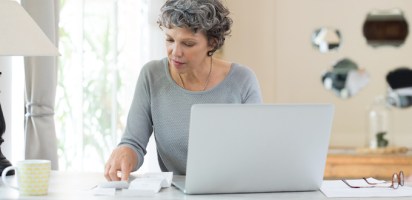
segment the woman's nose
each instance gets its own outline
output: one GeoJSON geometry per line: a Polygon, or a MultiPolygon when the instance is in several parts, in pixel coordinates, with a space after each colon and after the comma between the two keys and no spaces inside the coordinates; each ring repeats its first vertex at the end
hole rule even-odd
{"type": "Polygon", "coordinates": [[[172,54],[175,56],[181,56],[182,55],[182,51],[180,45],[174,44],[172,47],[172,54]]]}

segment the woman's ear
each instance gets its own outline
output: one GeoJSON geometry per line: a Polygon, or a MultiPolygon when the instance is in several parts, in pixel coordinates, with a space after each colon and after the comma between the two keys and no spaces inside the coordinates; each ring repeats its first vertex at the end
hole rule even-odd
{"type": "Polygon", "coordinates": [[[213,52],[217,50],[217,39],[215,38],[211,38],[208,43],[208,47],[209,47],[208,51],[213,51],[213,52]]]}

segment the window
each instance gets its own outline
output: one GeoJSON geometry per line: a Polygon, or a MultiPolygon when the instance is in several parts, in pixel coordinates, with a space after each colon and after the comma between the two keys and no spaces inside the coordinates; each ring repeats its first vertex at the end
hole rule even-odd
{"type": "Polygon", "coordinates": [[[58,85],[56,99],[56,128],[58,140],[59,168],[65,170],[103,171],[105,162],[113,149],[118,143],[125,127],[127,115],[137,79],[141,66],[149,60],[149,35],[150,30],[149,19],[149,0],[61,0],[59,31],[59,46],[61,55],[59,65],[58,85]]]}

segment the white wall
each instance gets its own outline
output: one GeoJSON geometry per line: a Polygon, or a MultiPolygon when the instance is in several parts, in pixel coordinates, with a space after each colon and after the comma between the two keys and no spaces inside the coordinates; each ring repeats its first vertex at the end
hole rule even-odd
{"type": "Polygon", "coordinates": [[[275,35],[277,34],[275,28],[275,1],[271,0],[258,0],[254,1],[246,0],[227,0],[226,3],[231,12],[231,16],[234,21],[231,36],[226,39],[226,42],[223,48],[223,55],[226,59],[249,66],[254,70],[258,77],[263,91],[263,97],[266,102],[275,102],[275,73],[276,69],[274,66],[276,60],[275,55],[276,46],[274,44],[275,35]]]}
{"type": "MultiPolygon", "coordinates": [[[[399,48],[386,47],[375,49],[367,45],[362,33],[362,26],[368,12],[374,9],[382,9],[401,8],[404,12],[408,22],[412,24],[412,4],[407,0],[388,1],[384,0],[313,0],[309,1],[289,0],[226,0],[226,4],[232,12],[234,23],[232,35],[227,41],[224,51],[224,58],[250,66],[256,73],[261,84],[264,99],[265,103],[332,103],[336,105],[336,110],[332,133],[331,146],[361,146],[366,143],[367,125],[367,109],[377,95],[384,94],[386,85],[385,76],[388,71],[400,66],[408,66],[412,68],[412,60],[410,54],[412,50],[412,38],[410,33],[405,44],[399,48]],[[371,77],[370,83],[353,98],[346,100],[339,99],[333,94],[323,88],[320,76],[341,58],[349,58],[368,71],[371,77]],[[312,47],[310,39],[314,30],[324,26],[337,27],[341,32],[344,39],[340,51],[325,54],[317,51],[312,47]]],[[[395,138],[395,144],[412,147],[412,115],[412,109],[400,109],[394,108],[392,114],[392,133],[395,138]]]]}

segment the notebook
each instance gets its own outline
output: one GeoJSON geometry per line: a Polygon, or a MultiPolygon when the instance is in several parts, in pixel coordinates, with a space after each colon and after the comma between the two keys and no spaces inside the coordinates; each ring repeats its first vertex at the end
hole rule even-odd
{"type": "Polygon", "coordinates": [[[284,104],[280,105],[266,104],[199,104],[192,106],[190,120],[188,152],[186,176],[173,176],[173,185],[188,194],[237,193],[296,191],[305,191],[318,190],[322,183],[329,142],[334,110],[334,106],[327,104],[284,104]]]}

